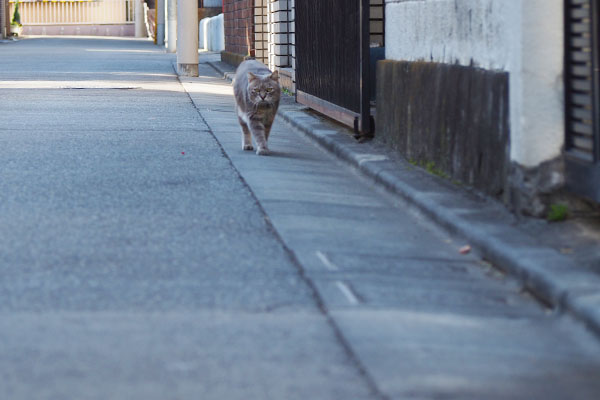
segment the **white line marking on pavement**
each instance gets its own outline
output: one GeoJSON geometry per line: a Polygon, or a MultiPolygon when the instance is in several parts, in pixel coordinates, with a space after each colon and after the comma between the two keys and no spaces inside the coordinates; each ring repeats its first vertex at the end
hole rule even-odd
{"type": "Polygon", "coordinates": [[[384,161],[388,160],[388,157],[382,155],[372,154],[360,154],[359,156],[358,154],[359,161],[359,165],[361,165],[367,162],[373,162],[384,161]]]}
{"type": "Polygon", "coordinates": [[[336,265],[331,262],[325,254],[320,251],[316,251],[317,256],[326,268],[330,271],[338,271],[339,269],[336,265]]]}
{"type": "Polygon", "coordinates": [[[349,287],[344,283],[340,281],[336,281],[336,285],[338,288],[344,295],[347,299],[349,303],[353,305],[357,305],[359,304],[359,300],[349,287]]]}

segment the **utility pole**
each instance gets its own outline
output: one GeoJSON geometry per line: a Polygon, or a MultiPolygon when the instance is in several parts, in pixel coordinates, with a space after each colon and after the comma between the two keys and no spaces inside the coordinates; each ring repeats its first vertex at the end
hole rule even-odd
{"type": "Polygon", "coordinates": [[[198,76],[198,37],[199,33],[198,18],[198,0],[177,0],[177,13],[178,17],[177,24],[177,70],[179,75],[186,76],[198,76]]]}
{"type": "Polygon", "coordinates": [[[176,51],[177,31],[177,0],[167,0],[167,53],[173,53],[176,51]]]}
{"type": "Polygon", "coordinates": [[[165,0],[156,0],[156,44],[162,46],[165,42],[165,0]]]}
{"type": "Polygon", "coordinates": [[[135,18],[134,16],[135,24],[135,37],[140,38],[144,36],[144,28],[145,24],[144,17],[144,5],[143,0],[135,0],[135,18]]]}

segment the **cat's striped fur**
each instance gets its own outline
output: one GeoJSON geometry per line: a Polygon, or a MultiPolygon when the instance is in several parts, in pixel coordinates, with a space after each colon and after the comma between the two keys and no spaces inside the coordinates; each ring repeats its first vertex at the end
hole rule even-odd
{"type": "Polygon", "coordinates": [[[242,129],[242,149],[247,150],[253,150],[252,139],[253,136],[257,147],[256,151],[257,155],[269,155],[269,149],[267,143],[279,104],[281,93],[278,72],[272,72],[263,64],[255,60],[246,60],[239,65],[234,80],[234,93],[236,104],[236,113],[242,129]]]}

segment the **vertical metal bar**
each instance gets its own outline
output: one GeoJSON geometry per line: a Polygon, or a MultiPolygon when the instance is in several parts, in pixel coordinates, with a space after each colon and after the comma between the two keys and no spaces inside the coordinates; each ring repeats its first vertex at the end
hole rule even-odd
{"type": "Polygon", "coordinates": [[[370,59],[370,29],[369,25],[370,13],[370,0],[359,0],[360,47],[360,113],[359,130],[363,135],[367,135],[371,132],[370,109],[370,81],[369,77],[370,59]]]}
{"type": "Polygon", "coordinates": [[[564,85],[565,91],[564,100],[565,108],[564,106],[565,120],[565,149],[568,150],[573,147],[573,139],[571,134],[570,125],[571,106],[569,100],[571,96],[571,72],[571,53],[570,46],[572,34],[571,31],[571,22],[569,17],[570,13],[571,0],[564,0],[564,28],[565,32],[564,45],[564,67],[565,74],[564,85]]]}
{"type": "Polygon", "coordinates": [[[600,42],[599,37],[600,31],[599,26],[600,12],[600,8],[598,4],[598,0],[591,0],[591,15],[592,35],[591,39],[592,53],[592,64],[593,72],[592,76],[593,100],[593,152],[594,162],[600,161],[600,78],[600,42]]]}
{"type": "Polygon", "coordinates": [[[385,30],[386,23],[385,25],[386,17],[386,4],[385,0],[384,0],[382,4],[382,9],[383,21],[382,28],[383,26],[382,32],[383,35],[382,44],[385,48],[386,42],[385,44],[386,28],[385,30]]]}

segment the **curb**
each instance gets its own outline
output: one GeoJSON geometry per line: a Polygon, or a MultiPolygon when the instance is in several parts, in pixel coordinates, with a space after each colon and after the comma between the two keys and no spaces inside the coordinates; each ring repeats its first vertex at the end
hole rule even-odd
{"type": "MultiPolygon", "coordinates": [[[[278,113],[285,121],[326,150],[356,169],[379,185],[402,198],[438,225],[466,240],[485,259],[517,279],[526,290],[543,302],[555,309],[568,312],[588,326],[595,334],[600,336],[600,277],[577,266],[571,259],[551,248],[538,245],[534,238],[523,233],[509,224],[515,218],[505,207],[493,201],[483,200],[444,180],[417,169],[403,160],[391,160],[370,143],[359,144],[341,128],[322,121],[314,115],[305,112],[306,107],[298,104],[282,104],[278,113]]],[[[230,82],[234,75],[229,66],[208,62],[230,82]]]]}

